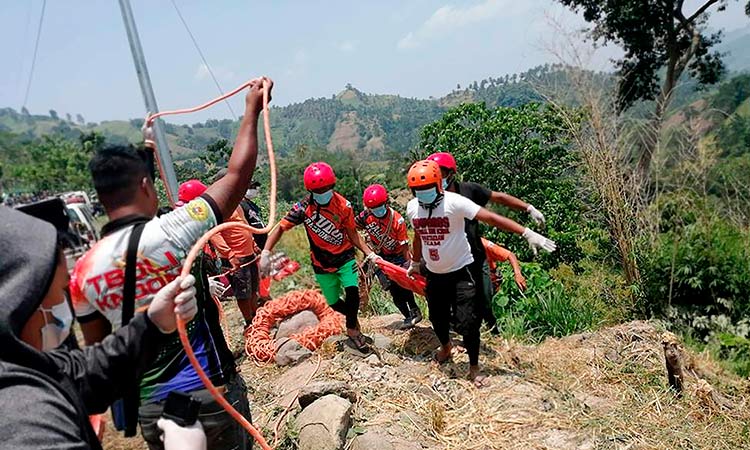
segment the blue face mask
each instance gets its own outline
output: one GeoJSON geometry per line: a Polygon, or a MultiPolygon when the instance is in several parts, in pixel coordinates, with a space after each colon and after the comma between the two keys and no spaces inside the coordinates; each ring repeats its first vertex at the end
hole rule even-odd
{"type": "Polygon", "coordinates": [[[446,178],[443,178],[442,180],[442,184],[443,190],[447,190],[448,186],[448,182],[446,178]]]}
{"type": "Polygon", "coordinates": [[[385,204],[374,208],[369,209],[372,213],[372,214],[379,218],[381,218],[385,216],[387,212],[387,208],[385,204]]]}
{"type": "Polygon", "coordinates": [[[435,187],[424,190],[415,190],[415,195],[419,202],[424,205],[428,205],[433,203],[436,199],[438,195],[437,189],[435,187]]]}
{"type": "Polygon", "coordinates": [[[329,189],[329,190],[322,193],[312,193],[313,198],[316,203],[320,205],[326,205],[331,201],[333,194],[333,189],[329,189]]]}

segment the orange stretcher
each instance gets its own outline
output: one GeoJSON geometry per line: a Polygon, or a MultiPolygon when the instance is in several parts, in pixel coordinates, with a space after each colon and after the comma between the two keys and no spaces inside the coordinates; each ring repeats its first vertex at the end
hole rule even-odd
{"type": "Polygon", "coordinates": [[[389,262],[381,258],[375,261],[378,266],[389,279],[397,283],[402,287],[420,295],[424,296],[424,293],[426,285],[426,279],[421,275],[417,274],[413,275],[413,278],[408,276],[405,268],[389,262]]]}

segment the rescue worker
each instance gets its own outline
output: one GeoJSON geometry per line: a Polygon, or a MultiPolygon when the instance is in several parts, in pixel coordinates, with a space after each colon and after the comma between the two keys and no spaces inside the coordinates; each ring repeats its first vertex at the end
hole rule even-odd
{"type": "Polygon", "coordinates": [[[444,191],[440,169],[435,161],[422,160],[413,164],[407,173],[407,183],[414,196],[407,206],[407,215],[413,226],[414,232],[412,261],[408,273],[413,274],[421,269],[421,263],[424,262],[427,285],[425,291],[429,309],[429,318],[441,345],[435,357],[437,362],[442,363],[452,359],[452,347],[449,333],[451,322],[455,323],[455,329],[462,337],[469,359],[469,377],[477,387],[483,386],[486,377],[480,374],[479,365],[480,329],[482,319],[481,312],[482,304],[477,298],[480,286],[470,268],[474,260],[466,233],[466,221],[475,219],[500,229],[522,235],[533,248],[552,252],[557,248],[554,242],[535,232],[509,219],[486,210],[465,197],[449,191],[444,191]]]}
{"type": "Polygon", "coordinates": [[[355,247],[361,250],[365,256],[365,261],[372,261],[378,257],[360,237],[357,232],[351,203],[335,190],[336,176],[331,166],[324,162],[315,162],[306,167],[303,177],[304,187],[310,194],[295,204],[287,214],[269,234],[260,259],[261,274],[266,277],[271,269],[270,255],[272,250],[285,232],[298,225],[304,224],[310,247],[311,260],[316,279],[329,306],[335,310],[345,315],[349,349],[362,356],[370,352],[370,340],[361,332],[358,319],[359,301],[359,293],[355,255],[355,247]],[[344,290],[344,300],[339,297],[344,290]]]}
{"type": "MultiPolygon", "coordinates": [[[[388,202],[388,193],[385,187],[379,184],[372,184],[365,189],[363,195],[363,203],[366,208],[355,219],[356,227],[365,232],[374,252],[387,261],[401,267],[408,269],[411,259],[406,223],[401,214],[392,208],[388,202]]],[[[375,268],[375,273],[382,288],[390,293],[395,305],[404,316],[403,329],[411,328],[422,320],[422,314],[415,301],[413,292],[402,287],[388,278],[380,269],[375,268]]]]}
{"type": "MultiPolygon", "coordinates": [[[[449,152],[439,152],[429,155],[427,159],[436,162],[440,168],[442,179],[442,186],[445,191],[457,193],[469,199],[483,208],[490,202],[503,205],[513,209],[528,212],[534,222],[542,227],[545,223],[545,217],[534,206],[506,193],[493,191],[477,183],[471,182],[459,182],[457,178],[457,165],[455,159],[449,152]]],[[[496,320],[491,307],[492,296],[487,294],[491,291],[490,273],[481,239],[482,235],[478,220],[467,220],[466,227],[466,232],[471,248],[474,261],[470,269],[477,283],[482,282],[480,286],[483,318],[492,333],[497,334],[496,320]]],[[[533,250],[535,255],[537,250],[533,250]]]]}

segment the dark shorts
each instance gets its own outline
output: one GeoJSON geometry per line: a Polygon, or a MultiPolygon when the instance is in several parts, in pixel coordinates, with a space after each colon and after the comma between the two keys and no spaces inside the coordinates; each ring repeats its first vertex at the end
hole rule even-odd
{"type": "Polygon", "coordinates": [[[429,317],[438,336],[442,340],[447,338],[447,334],[450,323],[454,323],[456,331],[462,335],[472,334],[478,331],[482,321],[482,311],[475,280],[468,266],[453,272],[442,274],[433,273],[428,271],[426,276],[427,282],[425,293],[427,298],[429,310],[429,317]]]}
{"type": "MultiPolygon", "coordinates": [[[[257,260],[240,268],[236,271],[231,272],[228,276],[234,295],[238,299],[248,299],[258,292],[259,284],[259,277],[258,264],[257,260]]],[[[254,260],[255,256],[246,257],[240,258],[240,264],[243,265],[250,261],[254,260]]]]}
{"type": "MultiPolygon", "coordinates": [[[[216,402],[208,391],[204,389],[189,393],[195,398],[200,399],[202,403],[198,419],[201,423],[206,434],[208,444],[207,448],[213,450],[245,450],[252,449],[253,440],[247,432],[216,402]]],[[[164,401],[143,405],[139,409],[139,419],[142,435],[150,450],[164,450],[164,445],[160,438],[161,432],[157,427],[156,423],[160,417],[164,406],[164,401]]],[[[226,390],[224,397],[234,408],[251,422],[251,417],[247,393],[247,388],[241,376],[236,373],[225,386],[226,390]]]]}

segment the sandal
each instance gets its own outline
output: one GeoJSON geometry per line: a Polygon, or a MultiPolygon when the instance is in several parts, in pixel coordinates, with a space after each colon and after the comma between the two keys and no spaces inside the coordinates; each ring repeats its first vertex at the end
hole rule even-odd
{"type": "Polygon", "coordinates": [[[361,333],[355,336],[349,336],[344,349],[355,355],[359,356],[364,357],[368,355],[373,351],[367,342],[367,338],[361,333]]]}

